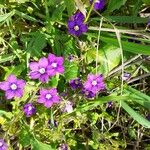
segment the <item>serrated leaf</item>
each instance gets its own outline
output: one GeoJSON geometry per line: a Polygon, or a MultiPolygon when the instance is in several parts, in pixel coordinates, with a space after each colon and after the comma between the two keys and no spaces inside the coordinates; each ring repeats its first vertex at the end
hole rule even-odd
{"type": "Polygon", "coordinates": [[[29,42],[27,47],[27,51],[31,54],[31,57],[41,57],[41,54],[42,50],[46,45],[46,41],[45,36],[40,32],[39,31],[31,33],[31,38],[29,42]]]}
{"type": "Polygon", "coordinates": [[[58,21],[62,20],[62,14],[66,6],[65,7],[64,3],[62,3],[58,5],[54,11],[52,15],[52,21],[58,21]]]}

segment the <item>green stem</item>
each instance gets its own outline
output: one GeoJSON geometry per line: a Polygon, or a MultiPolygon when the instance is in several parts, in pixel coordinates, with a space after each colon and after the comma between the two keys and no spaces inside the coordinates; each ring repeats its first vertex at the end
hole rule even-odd
{"type": "Polygon", "coordinates": [[[86,23],[88,20],[93,9],[94,5],[94,4],[96,0],[94,0],[91,6],[86,18],[85,19],[84,23],[86,23]]]}

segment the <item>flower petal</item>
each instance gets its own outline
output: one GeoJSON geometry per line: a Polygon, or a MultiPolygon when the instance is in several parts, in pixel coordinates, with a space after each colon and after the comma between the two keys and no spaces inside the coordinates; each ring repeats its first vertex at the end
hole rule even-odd
{"type": "Polygon", "coordinates": [[[9,82],[5,81],[3,82],[1,82],[0,85],[0,89],[6,91],[10,88],[10,86],[9,82]]]}
{"type": "Polygon", "coordinates": [[[53,101],[46,101],[44,104],[45,107],[49,108],[53,105],[53,101]]]}
{"type": "Polygon", "coordinates": [[[38,71],[38,68],[39,66],[37,62],[31,62],[29,65],[30,70],[34,71],[38,71]]]}
{"type": "Polygon", "coordinates": [[[50,62],[54,62],[56,60],[56,56],[55,55],[50,53],[48,56],[48,61],[50,62]]]}
{"type": "Polygon", "coordinates": [[[59,65],[63,65],[64,61],[64,58],[62,57],[57,57],[57,62],[59,65]]]}
{"type": "Polygon", "coordinates": [[[15,96],[21,98],[23,95],[23,90],[21,89],[17,89],[15,92],[15,96]]]}
{"type": "Polygon", "coordinates": [[[39,66],[42,67],[46,68],[48,65],[48,59],[44,57],[40,59],[39,62],[39,66]]]}
{"type": "Polygon", "coordinates": [[[17,80],[17,86],[22,89],[23,89],[26,83],[24,80],[20,79],[21,80],[17,80]]]}
{"type": "Polygon", "coordinates": [[[46,101],[46,99],[44,97],[40,96],[37,101],[39,103],[45,103],[46,101]]]}
{"type": "Polygon", "coordinates": [[[29,74],[30,78],[33,79],[39,79],[39,78],[41,74],[38,72],[37,71],[33,72],[31,71],[29,74]]]}
{"type": "Polygon", "coordinates": [[[15,92],[11,90],[7,90],[5,94],[5,96],[7,99],[11,99],[15,96],[15,92]]]}
{"type": "Polygon", "coordinates": [[[18,81],[17,80],[16,76],[12,74],[8,76],[7,81],[11,83],[18,81]]]}
{"type": "Polygon", "coordinates": [[[39,80],[42,82],[47,82],[49,78],[48,74],[44,74],[40,76],[39,80]]]}

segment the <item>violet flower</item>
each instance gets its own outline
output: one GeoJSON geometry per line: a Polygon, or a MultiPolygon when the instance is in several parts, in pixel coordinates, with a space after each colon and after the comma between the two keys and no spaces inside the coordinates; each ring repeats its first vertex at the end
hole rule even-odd
{"type": "Polygon", "coordinates": [[[68,58],[69,62],[73,62],[74,58],[74,56],[73,55],[69,55],[68,58]]]}
{"type": "Polygon", "coordinates": [[[30,78],[33,79],[38,79],[42,82],[47,82],[49,78],[48,72],[49,74],[48,65],[48,59],[44,57],[40,59],[39,62],[31,62],[29,65],[29,67],[31,71],[29,73],[30,78]]]}
{"type": "Polygon", "coordinates": [[[111,101],[110,100],[107,104],[107,108],[111,108],[113,106],[113,102],[111,101]]]}
{"type": "Polygon", "coordinates": [[[70,83],[71,88],[74,90],[80,88],[82,88],[82,82],[80,78],[75,78],[77,79],[70,80],[69,85],[70,83]]]}
{"type": "MultiPolygon", "coordinates": [[[[105,0],[96,0],[94,4],[94,10],[102,10],[104,8],[105,4],[105,0]]],[[[91,5],[93,2],[93,0],[90,0],[91,5]]]]}
{"type": "Polygon", "coordinates": [[[59,145],[61,146],[57,149],[60,150],[68,150],[69,149],[67,144],[63,144],[65,143],[59,145]]]}
{"type": "Polygon", "coordinates": [[[0,89],[4,91],[5,91],[5,97],[8,99],[12,99],[13,97],[17,97],[21,98],[23,96],[23,92],[25,85],[26,84],[24,80],[20,79],[17,79],[15,75],[11,74],[12,75],[9,75],[7,79],[6,80],[6,81],[0,83],[0,89]]]}
{"type": "Polygon", "coordinates": [[[36,110],[32,103],[27,103],[29,104],[25,104],[23,109],[24,113],[26,116],[26,117],[30,117],[37,112],[36,111],[36,110]]]}
{"type": "Polygon", "coordinates": [[[63,112],[66,112],[71,113],[73,110],[73,103],[69,101],[68,100],[65,104],[64,109],[63,107],[63,112]]]}
{"type": "Polygon", "coordinates": [[[0,150],[8,150],[8,146],[3,139],[0,139],[0,150]]]}
{"type": "Polygon", "coordinates": [[[102,76],[103,75],[99,75],[89,74],[87,78],[87,80],[84,85],[84,89],[88,91],[90,91],[96,94],[98,92],[105,89],[105,84],[103,80],[104,80],[102,76]]]}
{"type": "Polygon", "coordinates": [[[83,14],[80,12],[76,13],[74,16],[70,17],[69,21],[68,19],[68,32],[73,35],[78,36],[82,35],[83,33],[87,32],[88,28],[88,26],[83,22],[84,18],[83,14]]]}
{"type": "Polygon", "coordinates": [[[53,76],[57,74],[58,73],[62,74],[63,72],[64,74],[64,66],[63,65],[64,61],[63,57],[57,57],[53,54],[49,54],[48,57],[48,69],[49,71],[48,72],[49,76],[53,76]]]}
{"type": "Polygon", "coordinates": [[[149,113],[146,117],[147,120],[150,121],[150,115],[149,113]]]}
{"type": "Polygon", "coordinates": [[[59,97],[56,89],[54,88],[50,89],[49,90],[47,89],[42,89],[40,90],[40,94],[38,98],[38,103],[42,103],[45,107],[50,108],[53,104],[61,102],[60,101],[60,97],[59,97]]]}
{"type": "Polygon", "coordinates": [[[82,92],[80,93],[84,94],[85,97],[89,99],[94,98],[96,95],[96,93],[93,93],[93,92],[86,89],[82,89],[82,92]]]}
{"type": "Polygon", "coordinates": [[[123,80],[126,81],[131,77],[131,74],[129,73],[124,73],[123,76],[123,80]]]}

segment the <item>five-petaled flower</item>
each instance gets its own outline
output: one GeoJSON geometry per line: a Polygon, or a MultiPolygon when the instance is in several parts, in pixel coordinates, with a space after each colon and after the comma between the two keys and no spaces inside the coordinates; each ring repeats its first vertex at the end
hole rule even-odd
{"type": "Polygon", "coordinates": [[[91,91],[88,90],[83,88],[81,92],[86,98],[90,99],[95,97],[97,95],[91,91]]]}
{"type": "Polygon", "coordinates": [[[64,74],[64,66],[63,65],[64,61],[63,57],[57,57],[53,54],[49,54],[48,57],[48,72],[49,76],[53,76],[57,74],[58,73],[62,74],[63,72],[64,74]]]}
{"type": "Polygon", "coordinates": [[[17,79],[15,75],[12,74],[8,76],[7,80],[0,83],[0,89],[4,91],[5,91],[5,97],[8,99],[12,99],[13,97],[17,97],[21,98],[23,96],[23,92],[25,85],[26,84],[24,80],[20,79],[17,79]]]}
{"type": "Polygon", "coordinates": [[[53,104],[61,102],[60,101],[60,97],[58,96],[57,89],[56,88],[52,88],[50,89],[42,89],[40,90],[40,94],[38,98],[38,103],[40,103],[44,104],[45,107],[50,108],[53,104]]]}
{"type": "Polygon", "coordinates": [[[84,15],[80,12],[77,12],[75,15],[71,16],[69,20],[68,21],[68,32],[73,35],[78,36],[82,35],[82,33],[87,32],[88,28],[87,24],[84,23],[84,19],[85,19],[84,15]]]}
{"type": "Polygon", "coordinates": [[[98,92],[105,89],[105,84],[103,80],[104,80],[102,75],[99,75],[89,74],[87,78],[87,80],[84,84],[84,89],[88,91],[90,91],[96,94],[98,92]]]}
{"type": "Polygon", "coordinates": [[[70,83],[71,88],[74,90],[75,89],[82,88],[82,82],[80,78],[75,78],[77,79],[70,80],[69,85],[70,83]]]}
{"type": "MultiPolygon", "coordinates": [[[[94,9],[97,10],[102,10],[104,8],[105,4],[105,0],[96,0],[94,4],[94,9]]],[[[93,0],[90,0],[91,5],[93,2],[93,0]]]]}
{"type": "Polygon", "coordinates": [[[8,150],[8,146],[3,139],[0,139],[0,150],[8,150]]]}
{"type": "Polygon", "coordinates": [[[36,109],[33,105],[32,103],[28,103],[24,105],[23,109],[24,113],[26,116],[26,117],[30,117],[36,113],[36,109]]]}
{"type": "Polygon", "coordinates": [[[30,78],[33,79],[38,79],[42,82],[47,82],[49,78],[48,72],[49,74],[48,65],[48,59],[44,57],[40,59],[39,62],[31,62],[29,65],[29,67],[31,71],[29,73],[30,78]]]}

